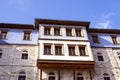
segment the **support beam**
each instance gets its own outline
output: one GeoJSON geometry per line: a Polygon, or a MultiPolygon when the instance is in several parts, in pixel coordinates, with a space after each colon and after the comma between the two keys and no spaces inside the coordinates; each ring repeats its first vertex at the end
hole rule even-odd
{"type": "Polygon", "coordinates": [[[60,73],[60,69],[58,69],[58,80],[61,80],[60,73]]]}
{"type": "Polygon", "coordinates": [[[92,71],[93,70],[89,69],[90,76],[90,80],[92,80],[92,71]]]}
{"type": "Polygon", "coordinates": [[[40,80],[42,80],[42,69],[40,69],[40,80]]]}

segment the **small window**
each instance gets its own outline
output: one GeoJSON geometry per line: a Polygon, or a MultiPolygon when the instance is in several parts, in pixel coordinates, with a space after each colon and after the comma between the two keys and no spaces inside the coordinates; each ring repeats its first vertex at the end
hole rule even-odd
{"type": "Polygon", "coordinates": [[[79,46],[79,52],[80,56],[86,56],[85,47],[83,47],[79,46]]]}
{"type": "Polygon", "coordinates": [[[120,61],[120,53],[118,52],[117,54],[120,61]]]}
{"type": "Polygon", "coordinates": [[[47,55],[51,55],[51,45],[44,45],[44,54],[47,55]]]}
{"type": "Polygon", "coordinates": [[[24,73],[23,71],[19,73],[18,80],[26,80],[26,78],[25,71],[24,73]]]}
{"type": "Polygon", "coordinates": [[[9,32],[5,30],[1,30],[0,39],[7,39],[7,34],[9,32]]]}
{"type": "Polygon", "coordinates": [[[99,35],[92,35],[92,39],[94,43],[100,43],[98,36],[99,35]]]}
{"type": "Polygon", "coordinates": [[[2,50],[0,48],[0,59],[2,56],[2,50]]]}
{"type": "Polygon", "coordinates": [[[110,80],[109,74],[105,73],[102,75],[104,76],[104,80],[110,80]]]}
{"type": "Polygon", "coordinates": [[[118,44],[119,43],[118,40],[117,36],[111,36],[113,43],[114,44],[118,44]]]}
{"type": "Polygon", "coordinates": [[[31,32],[24,32],[23,40],[31,40],[31,32]]]}
{"type": "Polygon", "coordinates": [[[54,35],[56,36],[60,36],[60,28],[54,28],[54,35]]]}
{"type": "Polygon", "coordinates": [[[68,47],[69,53],[70,56],[74,56],[75,54],[75,46],[70,46],[68,47]]]}
{"type": "Polygon", "coordinates": [[[50,27],[48,26],[44,28],[44,35],[50,35],[50,27]]]}
{"type": "Polygon", "coordinates": [[[66,29],[66,36],[72,36],[72,29],[66,29]]]}
{"type": "Polygon", "coordinates": [[[81,29],[76,29],[75,31],[76,33],[77,38],[78,37],[82,36],[81,33],[81,29]]]}
{"type": "Polygon", "coordinates": [[[62,46],[55,46],[55,55],[62,55],[62,46]]]}
{"type": "Polygon", "coordinates": [[[104,61],[103,56],[101,53],[97,53],[98,61],[104,61]]]}
{"type": "Polygon", "coordinates": [[[28,59],[28,50],[27,52],[26,50],[22,52],[21,60],[22,59],[28,59]]]}
{"type": "Polygon", "coordinates": [[[77,80],[84,80],[83,75],[81,73],[77,73],[77,80]]]}
{"type": "Polygon", "coordinates": [[[51,71],[48,75],[48,80],[55,80],[55,74],[52,72],[51,71]]]}

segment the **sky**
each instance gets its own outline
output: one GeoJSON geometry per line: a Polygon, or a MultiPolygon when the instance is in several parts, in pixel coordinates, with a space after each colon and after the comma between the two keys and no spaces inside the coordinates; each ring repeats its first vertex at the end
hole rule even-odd
{"type": "Polygon", "coordinates": [[[84,21],[89,21],[90,23],[90,28],[97,28],[114,29],[120,29],[120,0],[1,0],[0,3],[0,23],[11,23],[28,24],[34,24],[36,18],[52,19],[67,20],[84,21]]]}

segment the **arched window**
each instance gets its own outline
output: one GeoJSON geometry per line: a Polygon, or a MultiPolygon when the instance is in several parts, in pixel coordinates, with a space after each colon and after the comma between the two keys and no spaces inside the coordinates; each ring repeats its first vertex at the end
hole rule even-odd
{"type": "Polygon", "coordinates": [[[104,61],[103,55],[101,53],[97,53],[98,61],[104,61]]]}
{"type": "Polygon", "coordinates": [[[22,53],[21,59],[28,59],[28,51],[27,50],[23,50],[22,53]]]}
{"type": "Polygon", "coordinates": [[[104,80],[110,80],[109,74],[108,73],[104,73],[103,76],[104,76],[104,80]]]}
{"type": "Polygon", "coordinates": [[[19,72],[18,80],[26,80],[26,75],[24,71],[20,71],[22,72],[19,72]]]}
{"type": "Polygon", "coordinates": [[[77,73],[76,77],[77,79],[78,80],[84,80],[82,73],[77,73]]]}
{"type": "Polygon", "coordinates": [[[0,49],[0,59],[2,56],[2,49],[0,49]]]}
{"type": "Polygon", "coordinates": [[[55,80],[55,73],[51,72],[48,74],[48,80],[55,80]]]}

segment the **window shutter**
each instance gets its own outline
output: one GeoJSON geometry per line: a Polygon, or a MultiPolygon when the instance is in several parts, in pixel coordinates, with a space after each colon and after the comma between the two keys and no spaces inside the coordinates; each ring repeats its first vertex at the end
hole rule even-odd
{"type": "Polygon", "coordinates": [[[62,28],[60,28],[60,36],[62,36],[62,28]]]}
{"type": "Polygon", "coordinates": [[[72,36],[76,36],[75,33],[75,28],[72,28],[72,36]]]}
{"type": "Polygon", "coordinates": [[[50,35],[53,35],[54,33],[54,28],[52,26],[50,29],[50,35]]]}

